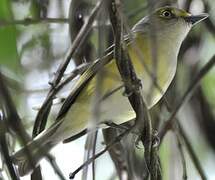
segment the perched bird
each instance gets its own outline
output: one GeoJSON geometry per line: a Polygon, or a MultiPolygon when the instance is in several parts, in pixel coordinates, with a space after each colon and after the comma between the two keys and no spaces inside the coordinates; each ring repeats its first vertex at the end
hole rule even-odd
{"type": "MultiPolygon", "coordinates": [[[[68,138],[76,135],[83,131],[88,127],[90,118],[92,117],[91,107],[91,100],[95,90],[98,73],[103,76],[103,80],[100,85],[101,96],[100,113],[99,123],[110,120],[117,124],[120,124],[136,117],[127,97],[123,95],[124,87],[114,59],[112,48],[109,48],[103,58],[94,62],[83,74],[72,89],[70,94],[62,106],[56,122],[36,137],[23,148],[16,152],[13,156],[14,163],[18,165],[18,169],[21,176],[25,175],[33,170],[34,167],[28,157],[25,150],[28,149],[34,159],[35,167],[43,157],[48,152],[56,145],[60,142],[68,138]]],[[[125,39],[126,47],[131,60],[138,77],[142,83],[142,93],[149,109],[158,102],[166,91],[172,80],[175,74],[177,65],[177,58],[181,44],[187,35],[193,25],[208,17],[208,14],[192,15],[184,10],[169,6],[165,6],[158,9],[142,19],[132,28],[132,38],[125,39]],[[153,82],[152,75],[156,77],[158,88],[153,82]]]]}

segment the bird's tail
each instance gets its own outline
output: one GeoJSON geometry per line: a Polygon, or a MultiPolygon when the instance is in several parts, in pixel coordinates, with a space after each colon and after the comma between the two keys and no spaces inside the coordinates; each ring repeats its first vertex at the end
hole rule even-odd
{"type": "Polygon", "coordinates": [[[14,163],[14,164],[18,166],[19,175],[22,176],[26,175],[34,170],[38,165],[40,161],[51,149],[55,144],[51,143],[49,135],[51,135],[47,133],[47,134],[40,135],[35,139],[27,144],[27,145],[12,155],[12,159],[14,163]]]}

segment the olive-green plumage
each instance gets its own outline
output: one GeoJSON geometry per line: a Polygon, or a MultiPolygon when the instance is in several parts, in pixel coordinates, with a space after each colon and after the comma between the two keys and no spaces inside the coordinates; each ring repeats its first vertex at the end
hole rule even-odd
{"type": "MultiPolygon", "coordinates": [[[[143,95],[148,108],[150,108],[157,103],[166,91],[172,80],[176,71],[178,52],[183,41],[193,24],[194,24],[207,17],[206,15],[193,16],[183,10],[172,7],[162,7],[140,21],[133,27],[131,40],[126,39],[127,49],[136,73],[142,84],[143,95]],[[158,88],[154,85],[151,77],[152,75],[156,77],[158,88]]],[[[103,76],[102,82],[100,85],[101,97],[105,97],[100,106],[100,122],[110,120],[118,124],[125,122],[135,117],[135,113],[129,103],[127,97],[123,96],[123,92],[122,81],[115,62],[113,58],[113,53],[109,52],[104,58],[107,63],[103,63],[104,61],[96,60],[80,78],[74,86],[70,95],[65,102],[60,110],[57,123],[56,123],[36,137],[33,141],[28,144],[28,147],[35,159],[36,165],[43,156],[37,147],[41,147],[43,151],[47,152],[54,146],[65,139],[75,135],[87,128],[89,121],[92,116],[91,101],[95,90],[98,71],[103,70],[98,74],[103,76]],[[119,89],[107,97],[105,96],[116,89],[119,89]]],[[[20,175],[24,175],[33,170],[32,169],[26,156],[23,149],[20,149],[13,157],[19,168],[20,175]]]]}

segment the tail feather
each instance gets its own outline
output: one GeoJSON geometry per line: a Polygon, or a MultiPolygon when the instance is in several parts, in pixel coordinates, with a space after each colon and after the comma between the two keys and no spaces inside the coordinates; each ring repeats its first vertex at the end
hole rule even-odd
{"type": "Polygon", "coordinates": [[[22,176],[26,175],[34,170],[38,165],[40,161],[55,145],[59,143],[61,139],[57,137],[60,135],[57,133],[56,132],[60,125],[61,125],[62,121],[59,121],[59,122],[50,127],[48,130],[44,131],[36,137],[24,147],[12,155],[12,157],[14,164],[18,166],[18,170],[21,177],[22,176]]]}
{"type": "Polygon", "coordinates": [[[14,164],[18,166],[19,175],[22,176],[24,176],[33,171],[38,165],[40,161],[51,149],[54,145],[55,144],[49,143],[51,142],[47,140],[49,139],[39,138],[35,140],[28,143],[27,146],[24,147],[15,153],[12,157],[14,164]]]}

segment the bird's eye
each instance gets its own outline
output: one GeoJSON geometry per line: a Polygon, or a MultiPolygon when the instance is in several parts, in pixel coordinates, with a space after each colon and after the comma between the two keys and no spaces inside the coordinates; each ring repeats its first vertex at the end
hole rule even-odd
{"type": "Polygon", "coordinates": [[[161,17],[170,18],[172,17],[172,13],[168,10],[164,10],[166,11],[163,11],[161,15],[163,16],[161,17]]]}
{"type": "Polygon", "coordinates": [[[79,21],[83,21],[83,14],[79,12],[76,14],[76,20],[79,21]]]}

